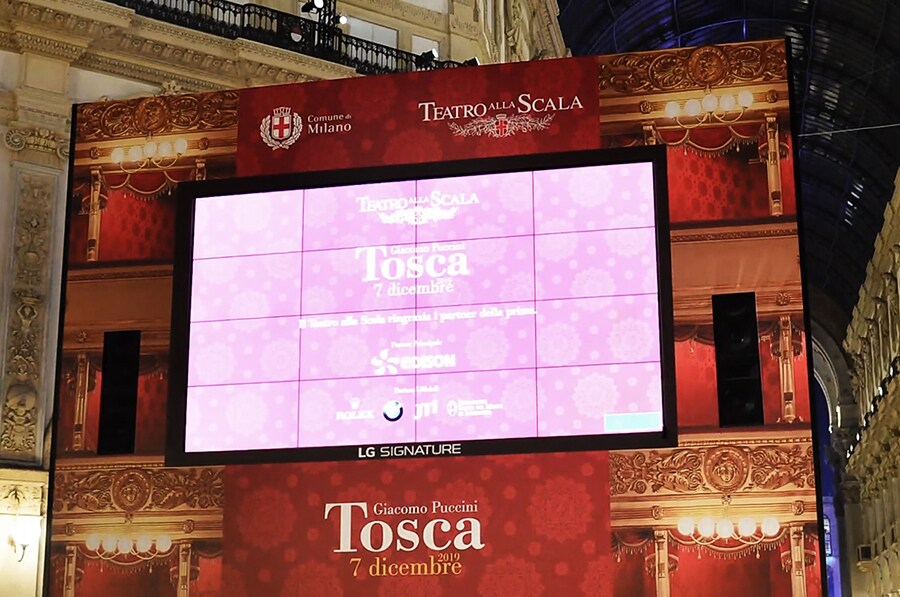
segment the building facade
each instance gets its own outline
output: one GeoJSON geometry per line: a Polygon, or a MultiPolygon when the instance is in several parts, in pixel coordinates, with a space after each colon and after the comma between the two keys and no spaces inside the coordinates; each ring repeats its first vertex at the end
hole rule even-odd
{"type": "MultiPolygon", "coordinates": [[[[354,0],[314,9],[292,0],[271,0],[260,5],[213,0],[190,2],[179,0],[76,0],[71,2],[7,0],[0,4],[0,162],[0,321],[0,540],[13,548],[0,550],[0,592],[9,595],[41,595],[53,403],[56,383],[74,385],[83,396],[93,390],[90,363],[82,358],[72,379],[57,376],[58,340],[66,197],[72,103],[119,100],[139,96],[197,92],[453,66],[475,57],[483,63],[563,56],[566,52],[556,19],[556,3],[551,0],[414,0],[354,0]],[[416,60],[433,48],[437,55],[418,65],[416,60]]],[[[104,206],[96,199],[80,206],[99,229],[104,206]]],[[[87,354],[88,337],[71,339],[86,350],[76,352],[79,358],[87,354]]],[[[146,462],[149,468],[161,466],[161,452],[146,462]]],[[[146,124],[164,116],[151,111],[143,114],[146,124]]],[[[75,462],[74,469],[84,471],[100,465],[75,462]]]]}
{"type": "Polygon", "coordinates": [[[846,442],[847,476],[843,479],[847,525],[847,541],[855,567],[860,574],[858,594],[877,596],[897,594],[900,588],[900,471],[896,445],[900,407],[896,377],[900,372],[900,316],[898,312],[898,275],[900,271],[900,220],[897,215],[900,208],[900,192],[895,192],[885,211],[883,228],[876,239],[874,253],[867,267],[867,277],[859,292],[859,297],[844,343],[844,348],[851,361],[852,396],[858,408],[859,428],[846,442]]]}

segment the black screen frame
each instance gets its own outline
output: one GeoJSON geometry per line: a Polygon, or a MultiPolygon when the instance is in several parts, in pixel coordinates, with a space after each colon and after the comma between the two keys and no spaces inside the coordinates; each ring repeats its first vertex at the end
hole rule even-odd
{"type": "Polygon", "coordinates": [[[626,450],[672,447],[677,445],[677,404],[675,386],[675,351],[671,251],[666,152],[665,146],[645,146],[439,162],[194,181],[178,184],[170,346],[169,389],[167,407],[166,466],[199,466],[237,464],[263,464],[293,462],[349,461],[365,458],[385,458],[427,456],[466,456],[561,452],[626,450]],[[652,163],[655,209],[663,427],[659,432],[618,433],[612,434],[421,442],[404,444],[358,444],[342,446],[191,452],[185,452],[186,414],[195,203],[198,198],[388,182],[636,163],[652,163]],[[400,455],[393,453],[393,446],[399,446],[400,455]]]}

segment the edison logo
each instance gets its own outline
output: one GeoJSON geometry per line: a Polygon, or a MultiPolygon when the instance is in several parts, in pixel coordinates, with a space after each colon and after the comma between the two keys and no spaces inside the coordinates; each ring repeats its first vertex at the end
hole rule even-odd
{"type": "Polygon", "coordinates": [[[376,375],[393,375],[401,371],[429,370],[455,367],[457,362],[455,354],[445,354],[395,357],[389,356],[391,350],[386,348],[381,350],[376,357],[371,358],[371,363],[374,368],[372,372],[376,375]]]}

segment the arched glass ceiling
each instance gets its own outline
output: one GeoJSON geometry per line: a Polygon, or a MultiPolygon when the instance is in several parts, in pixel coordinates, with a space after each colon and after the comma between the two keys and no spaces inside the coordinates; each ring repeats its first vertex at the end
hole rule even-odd
{"type": "Polygon", "coordinates": [[[856,301],[876,235],[882,227],[884,208],[893,191],[893,183],[900,161],[900,126],[848,132],[838,131],[880,126],[900,121],[900,3],[895,0],[751,0],[559,0],[561,28],[574,55],[601,54],[783,37],[790,39],[797,141],[799,156],[799,184],[804,210],[804,251],[810,283],[830,298],[849,316],[856,301]]]}

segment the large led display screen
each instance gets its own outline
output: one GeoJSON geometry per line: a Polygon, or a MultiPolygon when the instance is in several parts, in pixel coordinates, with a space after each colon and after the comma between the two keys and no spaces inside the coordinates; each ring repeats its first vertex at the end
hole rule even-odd
{"type": "Polygon", "coordinates": [[[365,458],[598,448],[664,442],[668,432],[665,413],[671,389],[665,330],[671,326],[667,227],[657,159],[602,164],[604,153],[552,159],[508,161],[509,168],[472,174],[472,168],[438,168],[403,179],[327,184],[328,175],[268,183],[263,179],[226,188],[203,184],[189,185],[193,238],[179,264],[175,309],[184,315],[185,372],[175,380],[184,408],[174,425],[183,433],[183,456],[240,453],[240,459],[272,458],[274,450],[293,459],[365,458]]]}

